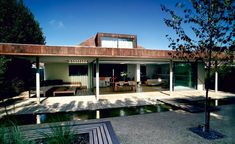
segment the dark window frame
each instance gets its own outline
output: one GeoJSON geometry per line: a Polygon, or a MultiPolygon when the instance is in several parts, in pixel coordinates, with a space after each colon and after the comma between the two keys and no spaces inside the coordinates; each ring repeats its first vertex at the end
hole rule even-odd
{"type": "Polygon", "coordinates": [[[86,65],[69,65],[68,69],[69,71],[69,76],[81,76],[88,75],[88,66],[86,65]]]}

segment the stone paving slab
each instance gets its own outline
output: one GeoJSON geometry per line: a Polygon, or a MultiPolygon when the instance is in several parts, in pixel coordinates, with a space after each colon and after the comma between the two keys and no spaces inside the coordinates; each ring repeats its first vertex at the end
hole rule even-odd
{"type": "Polygon", "coordinates": [[[190,104],[177,102],[177,98],[176,100],[167,100],[161,99],[163,100],[159,100],[160,102],[173,106],[186,111],[189,112],[194,113],[203,112],[204,110],[204,109],[200,107],[196,107],[196,106],[190,104]]]}
{"type": "Polygon", "coordinates": [[[116,135],[110,122],[108,121],[104,121],[88,123],[80,123],[77,121],[70,121],[66,122],[61,122],[46,124],[31,125],[19,126],[22,136],[30,140],[36,140],[45,138],[44,134],[52,134],[51,127],[56,128],[54,127],[59,127],[66,128],[63,130],[70,130],[74,135],[87,133],[89,136],[89,143],[92,144],[120,144],[120,143],[116,135]]]}
{"type": "Polygon", "coordinates": [[[156,113],[140,115],[120,117],[102,119],[98,120],[88,120],[91,121],[96,121],[109,120],[112,124],[115,131],[119,139],[122,144],[235,144],[235,139],[234,135],[235,131],[235,105],[225,105],[220,107],[221,111],[211,113],[211,128],[225,135],[225,138],[221,139],[213,140],[207,140],[188,130],[188,128],[193,127],[204,124],[204,113],[198,113],[196,114],[185,112],[181,110],[165,112],[156,113]]]}
{"type": "MultiPolygon", "coordinates": [[[[110,108],[125,107],[130,106],[149,105],[158,103],[156,99],[172,99],[179,98],[196,99],[200,99],[204,98],[205,91],[189,90],[191,91],[175,91],[171,97],[169,91],[155,92],[128,93],[126,94],[112,94],[100,95],[100,99],[98,102],[93,94],[93,96],[75,96],[59,97],[55,97],[41,98],[42,102],[39,106],[36,102],[37,98],[31,98],[18,103],[7,107],[9,113],[18,114],[26,114],[45,113],[64,112],[73,111],[92,110],[110,108]]],[[[220,92],[216,93],[210,90],[209,96],[213,98],[219,99],[231,97],[235,97],[235,94],[220,92]]],[[[1,111],[0,117],[4,115],[4,108],[0,108],[0,113],[1,111]]]]}

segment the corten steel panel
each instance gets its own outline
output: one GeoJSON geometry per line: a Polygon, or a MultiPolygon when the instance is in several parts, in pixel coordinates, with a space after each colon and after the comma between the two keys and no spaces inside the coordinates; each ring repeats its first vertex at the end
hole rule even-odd
{"type": "Polygon", "coordinates": [[[97,48],[89,47],[91,48],[83,47],[62,46],[49,46],[41,45],[21,44],[7,44],[1,43],[0,46],[0,54],[3,55],[12,55],[33,56],[70,56],[91,57],[114,57],[119,58],[117,57],[123,58],[121,57],[130,58],[141,58],[162,59],[170,59],[169,52],[171,51],[165,50],[157,50],[137,49],[127,49],[107,48],[97,48]]]}
{"type": "Polygon", "coordinates": [[[96,47],[96,37],[94,36],[86,40],[79,44],[81,46],[85,46],[96,47]]]}

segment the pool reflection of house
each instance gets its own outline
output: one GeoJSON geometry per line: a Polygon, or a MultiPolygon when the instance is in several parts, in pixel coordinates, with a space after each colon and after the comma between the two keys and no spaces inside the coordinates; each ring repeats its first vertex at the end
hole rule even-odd
{"type": "MultiPolygon", "coordinates": [[[[35,63],[37,69],[36,78],[37,96],[40,97],[40,90],[45,92],[52,88],[54,92],[56,91],[55,87],[64,86],[72,86],[77,87],[75,94],[94,94],[98,100],[100,94],[113,93],[138,92],[168,90],[172,91],[179,89],[192,89],[203,90],[204,84],[204,65],[200,63],[195,63],[191,62],[187,63],[179,60],[172,60],[168,53],[171,51],[167,50],[154,50],[146,49],[138,45],[136,35],[117,34],[105,33],[97,33],[96,36],[89,39],[77,46],[50,46],[27,44],[10,44],[0,43],[0,53],[3,55],[11,55],[30,60],[35,63]],[[39,63],[43,69],[43,84],[39,74],[39,63]]],[[[66,90],[60,87],[60,91],[57,90],[58,93],[53,94],[73,94],[73,89],[66,90]]]]}

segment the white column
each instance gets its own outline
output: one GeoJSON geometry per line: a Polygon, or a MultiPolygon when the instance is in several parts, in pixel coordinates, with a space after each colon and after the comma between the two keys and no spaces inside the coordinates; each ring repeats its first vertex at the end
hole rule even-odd
{"type": "Polygon", "coordinates": [[[39,61],[39,57],[37,57],[36,60],[36,90],[37,104],[40,104],[40,76],[39,61]]]}
{"type": "Polygon", "coordinates": [[[36,124],[41,124],[40,114],[39,116],[37,113],[36,118],[36,124]]]}
{"type": "Polygon", "coordinates": [[[96,110],[96,119],[100,119],[100,111],[98,110],[96,110]]]}
{"type": "Polygon", "coordinates": [[[201,63],[201,62],[197,64],[197,90],[202,91],[204,90],[205,82],[205,67],[204,63],[201,63]]]}
{"type": "Polygon", "coordinates": [[[94,64],[93,66],[94,63],[92,61],[91,66],[91,88],[93,93],[94,91],[94,78],[93,80],[94,76],[94,67],[93,69],[94,64]]]}
{"type": "Polygon", "coordinates": [[[97,57],[96,62],[96,100],[99,100],[99,60],[97,57]]]}
{"type": "Polygon", "coordinates": [[[218,90],[218,72],[216,70],[215,75],[215,91],[217,94],[218,90]]]}
{"type": "Polygon", "coordinates": [[[173,86],[173,63],[171,59],[170,64],[170,96],[172,96],[173,86]]]}
{"type": "Polygon", "coordinates": [[[218,90],[218,78],[217,65],[217,60],[215,63],[215,91],[217,94],[218,90]]]}
{"type": "Polygon", "coordinates": [[[136,80],[140,85],[140,64],[136,64],[136,80]]]}
{"type": "Polygon", "coordinates": [[[218,101],[220,100],[216,99],[215,100],[215,106],[218,106],[218,101]]]}
{"type": "Polygon", "coordinates": [[[87,88],[90,89],[91,89],[91,78],[92,80],[91,71],[91,63],[88,63],[88,84],[87,88]]]}

